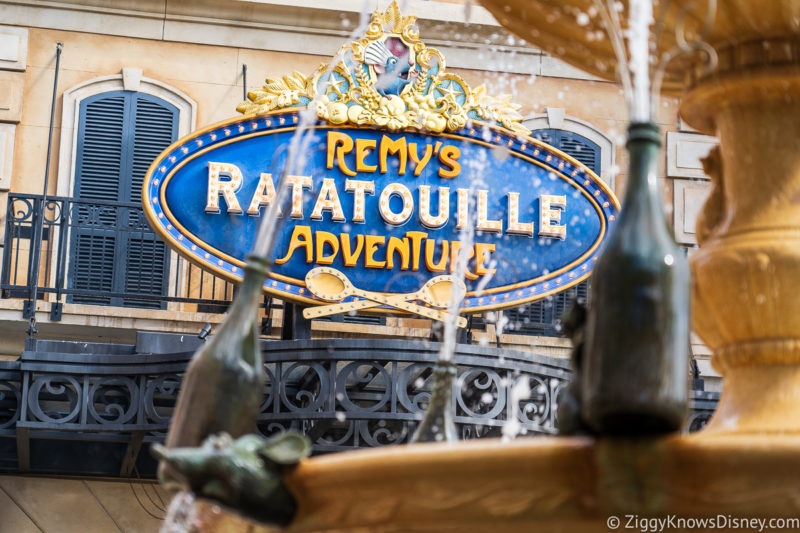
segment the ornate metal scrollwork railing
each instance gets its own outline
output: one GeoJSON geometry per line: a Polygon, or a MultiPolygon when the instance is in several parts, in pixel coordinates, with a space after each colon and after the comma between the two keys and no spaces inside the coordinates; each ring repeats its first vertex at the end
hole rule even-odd
{"type": "MultiPolygon", "coordinates": [[[[392,340],[360,340],[338,339],[268,343],[266,355],[267,385],[259,419],[259,429],[266,436],[293,426],[311,436],[315,451],[333,451],[406,442],[427,406],[438,345],[433,343],[392,340]]],[[[520,433],[553,435],[556,431],[555,407],[559,391],[569,376],[566,361],[506,350],[460,344],[455,359],[459,373],[454,385],[455,417],[463,439],[499,436],[503,426],[510,420],[519,425],[520,433]],[[519,381],[525,381],[523,388],[531,394],[512,403],[512,389],[520,386],[519,381]]]]}
{"type": "MultiPolygon", "coordinates": [[[[151,474],[153,465],[144,444],[164,441],[186,366],[199,339],[175,335],[165,353],[152,353],[168,334],[147,334],[159,338],[145,354],[141,346],[57,341],[32,341],[18,362],[0,362],[0,470],[29,470],[66,473],[57,461],[42,461],[43,457],[94,450],[98,442],[117,447],[116,455],[91,460],[111,462],[93,473],[130,475],[135,463],[143,475],[151,474]],[[41,442],[73,442],[71,449],[56,444],[44,455],[41,442]]],[[[403,340],[327,339],[299,341],[263,341],[266,376],[263,402],[260,409],[258,431],[268,436],[292,427],[310,436],[316,454],[407,442],[428,403],[438,344],[403,340]]],[[[569,376],[566,361],[526,353],[460,344],[455,359],[458,370],[454,386],[455,419],[462,439],[498,436],[509,422],[519,436],[557,433],[556,408],[561,388],[569,376]]],[[[687,430],[696,432],[713,413],[719,394],[695,392],[687,430]]],[[[69,472],[81,472],[80,464],[69,472]]]]}
{"type": "MultiPolygon", "coordinates": [[[[143,443],[164,441],[185,368],[193,353],[191,345],[185,352],[162,354],[136,353],[132,345],[46,341],[29,341],[30,345],[18,362],[21,379],[15,427],[20,470],[52,471],[58,461],[36,460],[30,441],[53,439],[85,442],[87,450],[105,442],[106,452],[112,456],[124,450],[125,459],[121,465],[98,466],[100,472],[130,475],[142,450],[143,443]]],[[[51,456],[61,453],[55,448],[51,456]]]]}
{"type": "Polygon", "coordinates": [[[19,369],[19,362],[0,361],[0,435],[14,435],[15,431],[15,427],[20,415],[19,408],[22,401],[22,375],[19,369]]]}

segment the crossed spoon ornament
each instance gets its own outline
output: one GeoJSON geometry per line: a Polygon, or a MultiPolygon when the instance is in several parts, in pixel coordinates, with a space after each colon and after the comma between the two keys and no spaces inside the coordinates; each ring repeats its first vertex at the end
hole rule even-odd
{"type": "MultiPolygon", "coordinates": [[[[328,267],[318,267],[309,271],[304,279],[310,293],[321,300],[336,301],[352,296],[363,298],[352,302],[327,305],[304,309],[303,316],[308,319],[344,312],[370,308],[385,305],[442,322],[447,319],[447,312],[441,308],[447,307],[455,295],[461,300],[467,291],[464,282],[449,275],[436,276],[428,281],[417,292],[395,295],[391,295],[359,289],[353,285],[343,272],[328,267]],[[412,300],[418,300],[439,309],[430,308],[411,303],[412,300]]],[[[466,327],[468,321],[463,317],[458,317],[457,322],[459,327],[466,327]]]]}

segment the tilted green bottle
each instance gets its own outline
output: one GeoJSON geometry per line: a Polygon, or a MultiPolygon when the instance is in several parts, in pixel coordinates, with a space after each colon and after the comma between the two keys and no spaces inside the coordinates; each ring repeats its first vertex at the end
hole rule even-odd
{"type": "Polygon", "coordinates": [[[687,408],[689,310],[689,269],[684,253],[675,243],[666,224],[657,177],[660,136],[659,128],[651,122],[630,125],[627,144],[630,157],[630,172],[622,210],[594,270],[591,287],[591,307],[588,315],[582,384],[583,419],[596,434],[654,434],[680,430],[687,408]]]}
{"type": "Polygon", "coordinates": [[[244,279],[220,329],[206,344],[195,353],[186,371],[167,439],[166,447],[199,447],[208,435],[226,432],[235,438],[254,431],[260,404],[263,400],[264,374],[259,338],[257,330],[259,301],[262,294],[262,285],[268,273],[268,264],[265,259],[250,255],[246,266],[244,279]]]}

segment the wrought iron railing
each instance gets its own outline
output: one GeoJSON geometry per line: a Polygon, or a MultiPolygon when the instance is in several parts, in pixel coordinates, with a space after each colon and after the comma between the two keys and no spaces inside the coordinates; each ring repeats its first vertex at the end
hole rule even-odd
{"type": "MultiPolygon", "coordinates": [[[[235,285],[182,260],[173,261],[169,250],[149,226],[139,203],[78,199],[25,194],[11,193],[8,198],[0,286],[4,298],[27,299],[23,313],[26,318],[30,317],[32,296],[51,302],[51,319],[59,321],[63,303],[79,303],[164,309],[169,301],[190,304],[185,310],[204,312],[224,312],[234,296],[235,285]]],[[[269,306],[269,299],[265,296],[264,305],[269,306]]]]}
{"type": "MultiPolygon", "coordinates": [[[[341,340],[278,342],[268,344],[267,388],[259,419],[259,429],[266,435],[292,427],[301,430],[310,436],[316,451],[334,451],[406,442],[423,413],[430,397],[433,369],[439,347],[437,343],[390,340],[341,340]]],[[[566,361],[506,350],[459,344],[455,361],[458,367],[458,376],[454,388],[455,419],[463,439],[499,436],[503,426],[512,420],[519,424],[520,433],[551,434],[556,432],[555,404],[559,391],[569,375],[566,361]],[[514,390],[521,380],[531,393],[515,399],[514,390]]]]}
{"type": "MultiPolygon", "coordinates": [[[[199,339],[176,335],[182,346],[167,353],[138,353],[133,345],[32,341],[18,362],[0,362],[0,469],[66,473],[130,474],[136,464],[143,475],[152,474],[154,465],[146,449],[148,442],[163,441],[173,411],[185,368],[199,339]],[[80,464],[80,454],[96,453],[95,460],[80,464]]],[[[264,396],[257,429],[266,436],[294,427],[310,436],[315,453],[405,443],[424,412],[430,393],[432,369],[438,347],[435,343],[383,340],[330,339],[303,341],[263,341],[266,377],[264,396]]],[[[459,375],[454,386],[455,420],[463,439],[498,436],[510,421],[519,435],[553,435],[557,430],[556,408],[561,388],[570,375],[565,361],[541,356],[478,346],[459,345],[456,357],[459,375]]],[[[719,394],[694,391],[687,431],[699,430],[715,409],[719,394]]]]}

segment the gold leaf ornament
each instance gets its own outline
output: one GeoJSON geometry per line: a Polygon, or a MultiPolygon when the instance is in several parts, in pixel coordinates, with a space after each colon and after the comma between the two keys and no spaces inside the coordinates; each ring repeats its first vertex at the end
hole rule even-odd
{"type": "Polygon", "coordinates": [[[301,96],[309,97],[310,79],[296,71],[289,75],[285,75],[279,80],[267,78],[265,85],[261,88],[248,93],[248,100],[237,105],[237,111],[245,114],[254,113],[266,113],[276,109],[280,109],[294,106],[300,103],[301,96]]]}
{"type": "Polygon", "coordinates": [[[436,49],[427,47],[420,39],[415,16],[403,16],[395,1],[384,11],[375,11],[363,37],[345,44],[336,55],[331,65],[322,64],[311,77],[296,71],[279,79],[267,79],[264,86],[248,93],[248,99],[237,106],[237,111],[246,114],[261,114],[281,109],[311,105],[315,106],[318,118],[336,125],[350,124],[375,126],[395,130],[412,127],[437,133],[461,130],[471,120],[479,124],[484,123],[526,136],[531,132],[521,124],[520,106],[512,102],[511,95],[490,96],[484,84],[473,89],[460,77],[446,71],[444,56],[436,49]],[[365,55],[366,49],[388,51],[389,43],[396,49],[401,46],[408,50],[409,57],[410,63],[402,78],[390,79],[395,84],[389,95],[385,85],[381,88],[376,87],[378,72],[385,73],[387,67],[375,64],[375,54],[370,55],[369,64],[365,55]]]}

